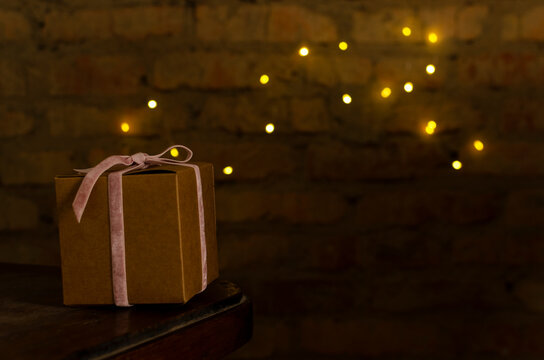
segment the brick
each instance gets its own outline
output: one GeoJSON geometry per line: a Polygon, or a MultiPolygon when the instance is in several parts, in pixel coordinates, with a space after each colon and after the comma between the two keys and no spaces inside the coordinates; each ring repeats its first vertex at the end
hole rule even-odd
{"type": "Polygon", "coordinates": [[[538,189],[532,190],[518,190],[513,192],[508,196],[505,209],[505,221],[507,224],[514,225],[541,226],[543,225],[542,220],[544,216],[544,190],[538,189]]]}
{"type": "Polygon", "coordinates": [[[14,230],[31,229],[36,227],[38,223],[38,216],[39,216],[37,207],[35,203],[29,200],[8,194],[6,191],[0,191],[0,201],[2,205],[0,208],[0,230],[14,230]]]}
{"type": "Polygon", "coordinates": [[[63,59],[54,63],[51,70],[51,85],[50,94],[55,95],[123,95],[138,93],[140,86],[140,79],[145,74],[145,70],[140,61],[132,57],[120,56],[93,56],[81,55],[74,58],[63,59]]]}
{"type": "Polygon", "coordinates": [[[484,151],[480,153],[468,146],[461,149],[460,158],[465,160],[463,169],[468,174],[484,174],[507,175],[511,176],[520,175],[539,175],[544,174],[544,149],[543,144],[517,141],[519,142],[495,142],[487,141],[484,151]]]}
{"type": "Polygon", "coordinates": [[[258,74],[254,69],[257,61],[254,56],[249,56],[227,53],[182,53],[177,54],[172,54],[162,57],[155,63],[153,75],[153,82],[156,87],[162,90],[174,89],[180,87],[189,87],[209,89],[238,88],[253,87],[259,86],[258,79],[258,74]]]}
{"type": "Polygon", "coordinates": [[[0,60],[0,77],[3,81],[0,81],[0,95],[7,96],[19,96],[26,95],[26,90],[25,71],[23,65],[14,61],[4,60],[0,60]]]}
{"type": "Polygon", "coordinates": [[[467,224],[484,222],[496,217],[500,210],[500,198],[495,194],[440,192],[421,192],[411,191],[409,192],[390,192],[370,194],[362,197],[357,206],[357,215],[358,223],[368,226],[380,226],[393,225],[412,226],[432,222],[460,224],[467,224]]]}
{"type": "Polygon", "coordinates": [[[434,120],[437,124],[435,131],[434,137],[439,134],[453,132],[462,129],[476,132],[483,124],[482,115],[472,107],[460,102],[452,102],[444,100],[436,101],[436,99],[430,98],[423,102],[416,100],[396,105],[392,110],[395,115],[388,118],[383,121],[383,128],[386,132],[396,134],[404,133],[415,134],[423,137],[430,142],[432,139],[425,131],[428,121],[434,120]]]}
{"type": "Polygon", "coordinates": [[[34,129],[34,119],[22,112],[9,110],[5,108],[0,107],[0,138],[5,138],[28,134],[30,132],[34,129]]]}
{"type": "Polygon", "coordinates": [[[26,152],[20,152],[10,151],[11,155],[5,158],[5,166],[0,175],[2,183],[8,185],[33,184],[52,184],[54,177],[58,174],[65,173],[74,167],[71,160],[71,153],[68,151],[54,151],[26,152]]]}
{"type": "Polygon", "coordinates": [[[106,110],[88,106],[67,105],[63,107],[53,107],[48,110],[46,115],[49,125],[50,134],[57,137],[64,136],[68,136],[76,138],[80,138],[112,134],[123,134],[119,126],[124,122],[128,122],[130,129],[127,135],[157,135],[162,128],[160,114],[156,111],[150,111],[147,107],[133,108],[123,108],[106,110]]]}
{"type": "Polygon", "coordinates": [[[268,39],[272,42],[325,42],[336,41],[338,36],[336,27],[333,21],[330,17],[312,11],[307,8],[295,5],[274,4],[270,6],[268,22],[268,39]]]}
{"type": "Polygon", "coordinates": [[[220,6],[198,5],[196,9],[196,29],[198,38],[205,41],[226,41],[233,42],[264,41],[266,38],[266,24],[268,13],[267,7],[258,5],[247,5],[243,4],[235,8],[224,6],[220,6]]]}
{"type": "Polygon", "coordinates": [[[318,99],[294,99],[290,102],[292,126],[295,131],[306,132],[321,132],[331,129],[333,120],[328,112],[325,102],[321,99],[317,98],[318,99]]]}
{"type": "Polygon", "coordinates": [[[454,6],[446,6],[439,8],[426,8],[420,11],[419,15],[421,19],[423,28],[427,32],[433,31],[437,33],[439,41],[455,38],[456,26],[456,18],[458,9],[454,6]]]}
{"type": "Polygon", "coordinates": [[[519,282],[515,284],[514,294],[523,304],[527,309],[541,313],[544,312],[544,280],[540,279],[524,279],[519,282]]]}
{"type": "Polygon", "coordinates": [[[307,74],[308,81],[324,85],[335,85],[339,84],[346,85],[352,84],[357,85],[367,84],[372,73],[372,64],[368,58],[355,56],[345,57],[334,57],[312,56],[304,60],[307,74]]]}
{"type": "Polygon", "coordinates": [[[502,21],[501,35],[501,39],[507,41],[513,41],[518,39],[519,37],[520,20],[518,16],[512,14],[508,14],[503,16],[502,21]]]}
{"type": "Polygon", "coordinates": [[[74,12],[63,12],[55,11],[45,15],[43,33],[45,38],[49,40],[54,40],[75,41],[89,39],[95,40],[108,38],[112,36],[112,21],[110,12],[103,10],[82,10],[74,12]]]}
{"type": "Polygon", "coordinates": [[[523,14],[522,14],[520,23],[521,27],[521,34],[522,38],[536,41],[540,41],[544,40],[544,6],[538,6],[530,9],[523,14]]]}
{"type": "Polygon", "coordinates": [[[380,269],[397,268],[427,268],[431,266],[437,266],[448,262],[450,257],[449,239],[444,239],[444,236],[440,236],[429,230],[423,229],[415,230],[398,228],[396,229],[386,229],[382,231],[374,231],[366,235],[356,243],[357,264],[365,268],[379,267],[380,269]]]}
{"type": "Polygon", "coordinates": [[[140,7],[117,9],[113,12],[113,31],[115,35],[130,39],[140,39],[148,36],[169,35],[174,35],[183,34],[187,19],[184,8],[180,6],[175,7],[159,6],[144,6],[140,7]]]}
{"type": "Polygon", "coordinates": [[[484,24],[487,19],[488,14],[489,10],[487,6],[479,5],[472,6],[468,6],[461,9],[458,14],[457,33],[458,38],[462,40],[473,40],[481,36],[483,29],[484,24]]]}
{"type": "Polygon", "coordinates": [[[366,12],[358,11],[353,13],[352,20],[353,24],[352,37],[357,42],[383,43],[404,41],[402,42],[411,42],[420,41],[423,37],[423,33],[420,21],[412,9],[404,8],[387,8],[377,12],[366,12]],[[405,37],[402,33],[403,26],[409,26],[412,31],[411,37],[405,37]]]}
{"type": "Polygon", "coordinates": [[[529,264],[540,264],[544,263],[544,245],[541,239],[541,233],[540,229],[493,229],[488,229],[472,231],[467,231],[455,237],[452,243],[452,260],[454,264],[491,265],[510,265],[525,266],[529,264]]]}
{"type": "Polygon", "coordinates": [[[211,162],[215,165],[216,180],[262,179],[291,174],[295,171],[295,157],[292,149],[288,145],[260,142],[249,142],[223,143],[219,144],[200,141],[186,141],[185,144],[194,151],[195,156],[195,160],[211,162]],[[234,170],[233,175],[224,175],[221,170],[226,166],[232,166],[234,170]]]}
{"type": "Polygon", "coordinates": [[[208,96],[200,114],[198,121],[205,129],[214,128],[224,129],[233,132],[256,133],[263,133],[267,123],[274,123],[277,131],[281,131],[286,127],[282,123],[287,117],[288,108],[285,100],[258,96],[248,96],[240,95],[235,97],[227,96],[229,97],[208,96]]]}
{"type": "Polygon", "coordinates": [[[222,236],[219,243],[220,251],[220,267],[222,271],[232,272],[243,271],[249,267],[257,271],[264,271],[276,268],[278,263],[283,264],[283,269],[288,271],[299,270],[319,270],[338,271],[352,269],[357,263],[356,245],[357,239],[336,233],[333,235],[309,234],[299,231],[296,235],[279,233],[280,234],[263,234],[259,233],[246,236],[239,234],[222,236]],[[248,248],[253,250],[247,253],[248,248]]]}
{"type": "MultiPolygon", "coordinates": [[[[414,91],[416,92],[422,88],[437,88],[443,85],[447,79],[447,69],[449,64],[445,62],[438,62],[434,63],[437,72],[430,76],[426,72],[426,67],[431,61],[427,58],[404,58],[394,57],[388,58],[386,57],[379,60],[375,67],[375,73],[377,78],[386,83],[391,84],[402,84],[407,81],[414,83],[414,91]]],[[[400,85],[398,91],[402,91],[400,85]]]]}
{"type": "Polygon", "coordinates": [[[30,37],[31,33],[31,27],[29,22],[23,15],[19,13],[14,11],[4,10],[0,10],[0,40],[4,40],[11,41],[15,40],[26,39],[30,37]]]}
{"type": "Polygon", "coordinates": [[[500,133],[509,135],[513,134],[522,135],[526,135],[544,132],[544,115],[541,110],[540,105],[538,102],[532,99],[512,97],[509,97],[501,102],[500,120],[498,124],[494,124],[498,129],[500,133]]]}
{"type": "Polygon", "coordinates": [[[431,144],[407,141],[409,142],[394,142],[384,144],[380,147],[363,147],[359,148],[351,147],[337,143],[326,143],[318,145],[311,145],[308,150],[307,169],[312,178],[337,179],[345,180],[407,178],[418,176],[431,172],[436,173],[437,168],[444,166],[450,166],[450,157],[443,149],[431,144]]]}
{"type": "Polygon", "coordinates": [[[294,223],[332,223],[339,220],[343,217],[346,210],[346,201],[336,194],[328,193],[267,193],[253,191],[235,192],[219,189],[216,194],[217,202],[217,215],[218,221],[232,222],[266,220],[279,220],[294,223]]]}
{"type": "Polygon", "coordinates": [[[533,53],[523,53],[510,53],[488,54],[471,57],[464,57],[459,59],[459,75],[461,84],[464,86],[485,85],[490,86],[516,86],[541,85],[544,81],[544,62],[542,58],[533,53]]]}

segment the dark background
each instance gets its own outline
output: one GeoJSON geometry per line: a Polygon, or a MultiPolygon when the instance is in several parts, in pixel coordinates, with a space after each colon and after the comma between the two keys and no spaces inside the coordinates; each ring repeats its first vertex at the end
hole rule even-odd
{"type": "Polygon", "coordinates": [[[217,221],[222,276],[239,283],[255,303],[255,338],[232,358],[321,359],[544,359],[544,240],[542,234],[544,211],[544,110],[544,4],[539,0],[435,1],[302,0],[298,1],[166,1],[162,0],[30,1],[2,0],[0,12],[0,261],[59,265],[53,175],[94,165],[111,154],[156,153],[175,143],[193,148],[197,159],[213,162],[216,168],[217,221]],[[439,125],[432,136],[423,130],[430,119],[439,125]],[[402,91],[403,82],[412,81],[416,90],[409,94],[402,91]],[[471,144],[477,139],[484,141],[485,149],[478,153],[471,144]],[[301,45],[309,46],[310,56],[300,57],[297,53],[301,45]],[[436,45],[425,40],[431,30],[439,36],[436,45]],[[267,135],[263,127],[270,122],[276,125],[276,132],[267,135]],[[393,90],[386,100],[379,93],[385,85],[393,90]],[[426,75],[425,66],[434,63],[437,73],[426,75]],[[258,79],[265,72],[271,81],[263,87],[258,79]],[[348,92],[354,101],[347,106],[340,98],[348,92]],[[459,159],[464,166],[457,172],[450,164],[459,159]],[[338,49],[339,40],[349,42],[345,53],[338,49]],[[119,126],[125,120],[131,127],[125,135],[119,126]],[[402,35],[404,25],[413,29],[410,38],[402,35]],[[156,99],[158,108],[149,110],[147,100],[156,99]],[[221,172],[226,165],[235,169],[229,177],[221,172]]]}

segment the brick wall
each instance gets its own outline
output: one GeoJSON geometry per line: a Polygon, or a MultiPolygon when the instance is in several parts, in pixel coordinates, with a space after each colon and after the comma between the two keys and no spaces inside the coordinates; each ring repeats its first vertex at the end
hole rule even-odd
{"type": "Polygon", "coordinates": [[[0,159],[0,261],[59,264],[52,176],[70,169],[92,166],[109,154],[154,153],[175,142],[192,147],[198,158],[216,165],[218,229],[222,275],[239,282],[255,302],[255,333],[253,341],[232,358],[333,359],[544,359],[544,240],[542,229],[544,214],[544,112],[541,108],[544,86],[544,4],[538,0],[424,1],[416,0],[168,1],[164,0],[30,1],[3,0],[0,4],[0,159]],[[437,121],[436,133],[428,136],[423,129],[428,120],[437,121]],[[481,139],[486,147],[480,153],[471,146],[474,139],[481,139]],[[415,90],[409,94],[402,91],[404,81],[413,81],[415,90]],[[425,40],[431,30],[439,36],[436,45],[425,40]],[[302,58],[296,53],[305,44],[311,55],[302,58]],[[386,100],[379,93],[385,85],[393,90],[386,100]],[[263,127],[272,121],[276,132],[267,135],[263,127]],[[258,79],[265,72],[271,81],[263,87],[258,79]],[[124,120],[132,127],[126,135],[119,128],[124,120]],[[424,69],[431,62],[437,73],[428,76],[424,69]],[[230,164],[234,174],[225,176],[220,169],[230,164]],[[338,41],[348,41],[348,51],[338,50],[338,41]],[[151,111],[145,104],[154,98],[159,106],[151,111]],[[353,97],[350,105],[341,102],[344,92],[353,97]],[[409,25],[412,35],[405,38],[400,29],[409,25]],[[464,166],[457,172],[451,162],[458,159],[464,166]]]}

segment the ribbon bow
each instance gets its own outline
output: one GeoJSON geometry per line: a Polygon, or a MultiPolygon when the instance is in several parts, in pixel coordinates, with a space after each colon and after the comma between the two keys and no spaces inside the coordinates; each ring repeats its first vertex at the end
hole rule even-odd
{"type": "Polygon", "coordinates": [[[195,172],[197,187],[202,268],[202,291],[207,284],[206,244],[205,235],[204,212],[200,171],[199,166],[188,163],[194,153],[188,148],[181,145],[175,145],[156,155],[151,155],[141,152],[130,156],[120,155],[110,156],[92,168],[86,169],[74,169],[79,173],[86,174],[79,188],[72,205],[78,223],[80,222],[92,190],[98,179],[103,173],[115,166],[126,166],[126,168],[108,174],[108,189],[112,267],[112,277],[114,301],[117,306],[129,306],[126,275],[124,225],[122,185],[122,175],[135,170],[145,169],[154,165],[170,165],[187,166],[193,168],[195,172]],[[186,151],[187,156],[182,160],[161,157],[175,147],[186,151]]]}

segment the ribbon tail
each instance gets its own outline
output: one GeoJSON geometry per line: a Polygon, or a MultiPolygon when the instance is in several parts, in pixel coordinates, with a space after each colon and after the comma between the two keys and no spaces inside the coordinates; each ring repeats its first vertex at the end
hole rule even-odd
{"type": "Polygon", "coordinates": [[[93,188],[98,179],[105,171],[114,166],[119,164],[130,165],[133,161],[127,156],[110,156],[88,171],[79,188],[72,204],[72,207],[78,223],[80,223],[84,211],[93,188]]]}
{"type": "Polygon", "coordinates": [[[110,229],[111,254],[112,276],[112,283],[114,302],[116,306],[130,306],[128,299],[127,279],[126,274],[125,241],[123,206],[122,181],[122,174],[126,171],[118,171],[108,175],[108,189],[109,207],[110,229]]]}

